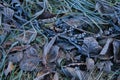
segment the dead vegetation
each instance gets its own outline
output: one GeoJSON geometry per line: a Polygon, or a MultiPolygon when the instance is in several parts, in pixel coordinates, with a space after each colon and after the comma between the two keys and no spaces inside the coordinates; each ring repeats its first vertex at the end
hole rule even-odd
{"type": "Polygon", "coordinates": [[[0,3],[0,75],[0,80],[120,80],[120,17],[120,5],[119,0],[62,0],[1,0],[0,3]]]}

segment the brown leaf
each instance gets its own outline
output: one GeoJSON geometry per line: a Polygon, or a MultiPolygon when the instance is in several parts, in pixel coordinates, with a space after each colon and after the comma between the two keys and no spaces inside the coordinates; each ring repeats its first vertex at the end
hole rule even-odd
{"type": "Polygon", "coordinates": [[[113,58],[112,45],[113,39],[111,38],[109,38],[103,48],[101,52],[100,53],[98,58],[104,60],[108,60],[112,58],[113,58]]]}
{"type": "Polygon", "coordinates": [[[113,48],[114,56],[114,60],[116,63],[120,63],[120,41],[118,40],[114,40],[113,43],[113,48]]]}
{"type": "Polygon", "coordinates": [[[47,55],[50,51],[50,50],[54,43],[58,35],[57,35],[53,37],[50,42],[45,44],[43,51],[43,64],[46,65],[47,61],[47,55]]]}
{"type": "Polygon", "coordinates": [[[6,68],[4,72],[6,76],[14,69],[14,66],[12,62],[9,62],[7,69],[6,68]]]}

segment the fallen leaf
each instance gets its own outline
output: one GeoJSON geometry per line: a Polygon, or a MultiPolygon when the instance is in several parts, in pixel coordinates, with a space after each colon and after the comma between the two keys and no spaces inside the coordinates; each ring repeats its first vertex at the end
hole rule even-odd
{"type": "Polygon", "coordinates": [[[46,75],[50,74],[50,72],[46,72],[46,73],[40,75],[33,80],[42,80],[46,75]]]}
{"type": "Polygon", "coordinates": [[[96,65],[98,69],[100,69],[101,72],[102,70],[109,73],[110,71],[111,73],[111,66],[114,64],[110,61],[100,61],[102,62],[98,62],[96,65]]]}
{"type": "Polygon", "coordinates": [[[83,75],[78,67],[75,67],[75,72],[77,75],[79,80],[83,80],[83,76],[85,75],[83,75]]]}
{"type": "Polygon", "coordinates": [[[55,59],[57,59],[59,54],[59,50],[60,48],[56,45],[52,47],[49,54],[47,56],[47,61],[49,62],[53,62],[57,60],[55,59]]]}
{"type": "Polygon", "coordinates": [[[70,78],[74,77],[77,77],[77,75],[74,68],[70,67],[62,67],[62,70],[64,74],[68,77],[72,77],[70,78]]]}
{"type": "Polygon", "coordinates": [[[59,67],[63,66],[65,61],[66,61],[65,58],[65,52],[60,49],[59,52],[59,56],[56,61],[56,65],[59,67]]]}
{"type": "Polygon", "coordinates": [[[58,19],[57,20],[55,23],[56,27],[62,29],[63,30],[68,29],[72,26],[75,26],[81,28],[86,26],[84,25],[88,25],[88,23],[91,23],[89,19],[86,17],[80,14],[72,13],[74,14],[70,14],[62,17],[58,19]]]}
{"type": "Polygon", "coordinates": [[[113,14],[114,14],[115,11],[113,7],[109,5],[110,4],[106,1],[104,0],[98,1],[100,0],[96,0],[96,3],[95,8],[99,13],[101,16],[106,15],[107,16],[108,15],[109,16],[113,14]]]}
{"type": "Polygon", "coordinates": [[[14,63],[17,63],[21,61],[23,57],[23,52],[18,52],[8,55],[8,60],[14,63]]]}
{"type": "Polygon", "coordinates": [[[102,60],[108,60],[112,58],[113,58],[113,54],[112,49],[113,51],[112,46],[113,39],[111,38],[109,38],[101,51],[98,58],[102,60]]]}
{"type": "Polygon", "coordinates": [[[100,51],[102,48],[98,43],[95,38],[91,37],[87,37],[85,38],[84,39],[82,47],[82,50],[83,48],[82,54],[89,56],[88,57],[92,55],[97,55],[100,51]]]}
{"type": "Polygon", "coordinates": [[[64,74],[68,77],[73,78],[74,76],[75,80],[84,80],[84,78],[85,74],[78,68],[80,67],[71,68],[73,67],[62,67],[62,70],[64,74]]]}
{"type": "Polygon", "coordinates": [[[50,42],[45,44],[43,51],[43,64],[46,65],[47,61],[47,55],[50,51],[51,48],[55,42],[56,39],[58,35],[57,35],[53,37],[50,42]]]}
{"type": "Polygon", "coordinates": [[[113,43],[113,48],[114,56],[114,60],[116,63],[120,63],[120,41],[118,40],[114,40],[113,43]]]}
{"type": "Polygon", "coordinates": [[[10,52],[18,51],[22,51],[28,48],[29,47],[31,46],[29,45],[26,45],[22,46],[16,46],[11,49],[10,52]]]}
{"type": "Polygon", "coordinates": [[[5,68],[4,74],[7,76],[14,68],[14,66],[12,62],[9,62],[7,68],[6,70],[5,68]]]}
{"type": "Polygon", "coordinates": [[[38,50],[37,52],[36,48],[33,48],[35,47],[28,45],[31,47],[26,48],[25,52],[24,50],[24,54],[26,54],[26,57],[29,57],[27,58],[32,57],[38,57],[38,50]]]}
{"type": "Polygon", "coordinates": [[[25,59],[25,58],[21,61],[19,65],[21,70],[26,71],[33,71],[38,69],[37,66],[39,65],[40,59],[35,57],[30,57],[32,58],[25,59]]]}
{"type": "Polygon", "coordinates": [[[24,56],[19,65],[21,70],[27,71],[31,71],[39,69],[38,68],[38,66],[41,61],[41,60],[36,49],[35,50],[32,46],[28,48],[27,48],[25,52],[24,50],[24,56]]]}
{"type": "Polygon", "coordinates": [[[44,11],[40,16],[39,14],[38,19],[47,19],[55,17],[56,15],[49,12],[49,11],[44,11]]]}
{"type": "Polygon", "coordinates": [[[91,70],[90,71],[94,69],[95,65],[95,63],[93,59],[91,58],[86,58],[86,62],[87,70],[91,70]]]}
{"type": "Polygon", "coordinates": [[[49,78],[51,77],[50,76],[53,74],[55,74],[54,70],[53,72],[51,68],[44,68],[46,67],[42,68],[40,72],[38,72],[36,78],[33,80],[53,80],[49,78]]]}

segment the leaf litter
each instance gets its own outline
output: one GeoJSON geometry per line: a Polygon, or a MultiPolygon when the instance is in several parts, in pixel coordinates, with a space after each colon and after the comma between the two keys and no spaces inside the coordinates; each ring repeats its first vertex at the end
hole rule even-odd
{"type": "Polygon", "coordinates": [[[30,0],[31,1],[25,0],[26,1],[20,0],[2,0],[0,3],[0,66],[0,75],[1,73],[0,80],[9,80],[12,78],[20,80],[22,79],[37,80],[109,80],[119,80],[120,72],[120,26],[120,18],[119,20],[120,14],[120,6],[119,2],[112,3],[107,0],[94,0],[96,1],[91,0],[87,1],[88,0],[50,0],[34,0],[36,1],[30,0]]]}

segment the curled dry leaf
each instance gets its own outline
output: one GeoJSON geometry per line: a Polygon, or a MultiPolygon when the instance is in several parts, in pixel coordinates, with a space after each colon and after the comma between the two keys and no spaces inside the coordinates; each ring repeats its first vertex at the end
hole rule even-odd
{"type": "Polygon", "coordinates": [[[114,40],[113,43],[113,48],[114,56],[114,60],[116,63],[120,63],[120,41],[118,40],[114,40]]]}
{"type": "Polygon", "coordinates": [[[12,62],[9,62],[7,68],[6,70],[5,68],[4,74],[7,76],[14,68],[14,66],[12,62]]]}
{"type": "Polygon", "coordinates": [[[15,53],[8,55],[9,62],[10,61],[14,63],[17,63],[21,61],[23,57],[23,52],[16,52],[18,53],[15,53]]]}
{"type": "Polygon", "coordinates": [[[82,47],[83,51],[82,54],[89,55],[87,56],[92,55],[97,55],[100,51],[102,47],[99,45],[95,38],[91,37],[88,37],[84,38],[84,39],[82,47]]]}
{"type": "Polygon", "coordinates": [[[112,58],[113,58],[112,45],[113,39],[111,38],[109,38],[103,48],[101,52],[100,53],[98,58],[104,60],[108,60],[112,58]]]}
{"type": "Polygon", "coordinates": [[[50,51],[51,48],[55,42],[56,39],[58,35],[57,35],[53,37],[50,42],[45,44],[43,52],[43,64],[46,65],[47,61],[47,55],[50,51]]]}

